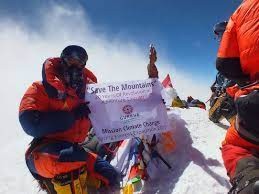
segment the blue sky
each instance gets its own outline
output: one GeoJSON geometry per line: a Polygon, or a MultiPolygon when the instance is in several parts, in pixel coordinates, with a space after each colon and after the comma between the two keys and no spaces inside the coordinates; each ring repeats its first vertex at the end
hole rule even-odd
{"type": "MultiPolygon", "coordinates": [[[[149,43],[154,43],[158,51],[159,57],[165,59],[174,65],[174,69],[178,69],[182,72],[186,72],[186,75],[193,75],[193,78],[201,82],[205,81],[211,83],[215,76],[216,70],[214,65],[218,46],[218,42],[214,39],[213,30],[213,25],[219,21],[228,20],[229,17],[240,4],[241,0],[165,0],[67,0],[46,0],[42,1],[38,0],[9,0],[7,1],[0,1],[0,13],[1,19],[12,19],[24,24],[32,32],[42,31],[42,24],[39,18],[43,15],[48,15],[50,7],[57,5],[62,5],[76,11],[80,8],[85,12],[85,16],[94,28],[93,31],[104,36],[109,40],[121,40],[121,42],[133,42],[138,45],[141,51],[147,50],[149,43]]],[[[70,18],[70,22],[74,20],[70,18]]],[[[76,28],[80,28],[79,24],[76,28]]],[[[172,74],[175,72],[168,72],[172,74]]]]}

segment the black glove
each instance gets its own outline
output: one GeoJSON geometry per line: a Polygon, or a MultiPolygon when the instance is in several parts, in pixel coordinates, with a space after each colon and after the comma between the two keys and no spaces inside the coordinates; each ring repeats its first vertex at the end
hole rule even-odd
{"type": "Polygon", "coordinates": [[[74,116],[76,120],[85,118],[88,118],[88,116],[91,112],[88,106],[89,102],[84,102],[86,103],[79,104],[78,107],[77,107],[73,110],[74,116]]]}
{"type": "Polygon", "coordinates": [[[67,148],[65,148],[60,151],[58,161],[61,162],[76,162],[80,159],[79,158],[83,160],[86,159],[87,155],[87,154],[84,149],[80,146],[76,144],[74,144],[67,148]]]}

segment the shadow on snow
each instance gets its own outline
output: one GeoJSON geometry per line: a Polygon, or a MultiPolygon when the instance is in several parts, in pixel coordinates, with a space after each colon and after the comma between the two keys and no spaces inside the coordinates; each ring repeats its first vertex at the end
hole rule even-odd
{"type": "Polygon", "coordinates": [[[159,193],[166,194],[170,194],[173,192],[175,185],[178,181],[184,171],[191,162],[199,166],[208,174],[213,178],[222,186],[230,190],[230,185],[228,181],[223,177],[211,170],[209,166],[222,166],[218,160],[210,158],[206,158],[200,151],[192,146],[193,141],[187,128],[185,127],[186,123],[182,118],[175,114],[169,114],[169,120],[176,119],[176,123],[175,128],[173,132],[174,139],[176,143],[176,148],[173,154],[164,155],[164,157],[172,167],[171,171],[161,162],[159,163],[159,167],[156,173],[156,178],[152,180],[146,181],[144,188],[144,192],[142,193],[148,194],[159,193]]]}

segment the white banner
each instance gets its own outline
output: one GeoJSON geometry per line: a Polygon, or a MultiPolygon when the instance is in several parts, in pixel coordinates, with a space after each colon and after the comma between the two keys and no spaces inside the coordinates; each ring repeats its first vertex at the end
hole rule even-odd
{"type": "Polygon", "coordinates": [[[162,100],[161,93],[162,87],[160,82],[156,79],[148,79],[147,80],[120,82],[104,84],[88,84],[87,86],[85,100],[90,102],[89,106],[91,113],[89,116],[96,134],[100,142],[105,143],[117,141],[134,137],[140,137],[142,134],[149,135],[162,132],[168,130],[168,119],[165,106],[162,100]]]}

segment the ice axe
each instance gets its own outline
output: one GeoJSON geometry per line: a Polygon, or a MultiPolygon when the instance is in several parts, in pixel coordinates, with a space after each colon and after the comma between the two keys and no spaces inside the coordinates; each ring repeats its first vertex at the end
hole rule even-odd
{"type": "MultiPolygon", "coordinates": [[[[154,147],[156,143],[155,144],[156,140],[156,136],[154,134],[151,141],[151,144],[150,144],[146,142],[146,143],[149,147],[151,151],[151,155],[155,157],[157,157],[170,169],[172,169],[172,167],[161,155],[158,151],[154,149],[154,147]]],[[[144,143],[141,139],[136,137],[136,138],[142,145],[142,146],[144,150],[144,143]]]]}

